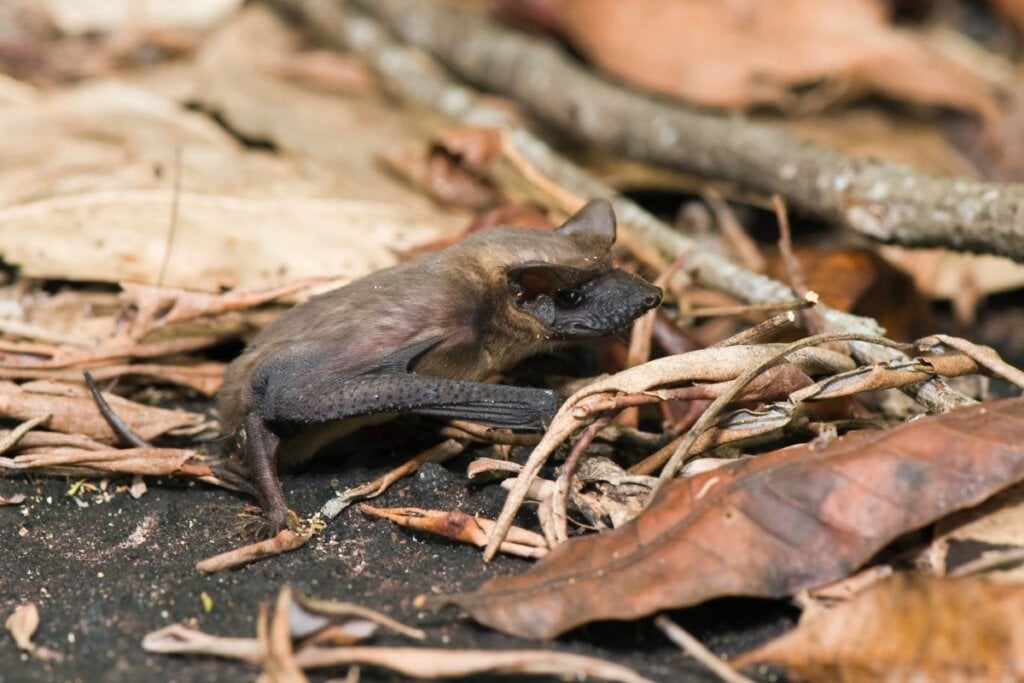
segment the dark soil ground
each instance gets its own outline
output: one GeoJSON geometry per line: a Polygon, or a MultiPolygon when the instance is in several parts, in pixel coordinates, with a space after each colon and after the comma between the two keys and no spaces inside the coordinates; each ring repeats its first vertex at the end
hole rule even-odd
{"type": "MultiPolygon", "coordinates": [[[[431,591],[452,592],[476,588],[491,576],[524,571],[529,562],[505,557],[485,566],[477,549],[412,532],[349,509],[303,549],[229,572],[201,577],[194,568],[196,561],[238,545],[237,517],[245,498],[210,486],[163,479],[149,480],[149,492],[137,501],[121,490],[110,495],[85,494],[86,507],[66,495],[71,481],[52,479],[0,479],[0,497],[22,492],[29,497],[22,506],[0,507],[0,613],[6,618],[19,603],[36,602],[43,620],[34,640],[64,655],[60,663],[44,663],[20,653],[7,633],[0,634],[0,683],[68,681],[251,681],[258,669],[215,658],[150,655],[139,645],[145,633],[181,621],[212,634],[253,637],[259,604],[273,601],[281,585],[288,582],[307,595],[360,603],[427,630],[429,646],[460,648],[531,648],[539,645],[482,629],[453,610],[438,614],[421,612],[411,605],[416,595],[431,591]],[[214,599],[213,610],[205,614],[199,596],[204,591],[214,599]]],[[[676,648],[647,619],[637,623],[605,623],[584,628],[542,646],[607,658],[628,666],[657,681],[716,680],[676,648]]],[[[784,603],[733,599],[675,613],[673,617],[719,654],[737,654],[790,627],[796,613],[784,603]]],[[[445,466],[430,465],[374,502],[386,506],[416,506],[497,515],[502,497],[499,487],[468,488],[464,476],[466,458],[445,466]]],[[[372,468],[356,462],[325,464],[285,478],[286,492],[294,508],[309,513],[332,494],[332,485],[344,488],[372,478],[397,461],[382,456],[372,468]]],[[[403,680],[382,670],[363,670],[363,681],[403,680]]],[[[384,636],[378,644],[409,645],[396,637],[384,636]]],[[[343,675],[344,671],[316,673],[315,681],[343,675]]],[[[110,490],[127,481],[112,480],[110,490]]]]}

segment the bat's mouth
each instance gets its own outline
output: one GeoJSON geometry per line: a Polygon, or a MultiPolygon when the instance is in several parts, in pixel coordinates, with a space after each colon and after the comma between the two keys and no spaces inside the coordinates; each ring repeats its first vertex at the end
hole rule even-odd
{"type": "Polygon", "coordinates": [[[567,328],[557,337],[569,340],[582,340],[596,338],[617,333],[626,329],[639,317],[658,306],[662,299],[662,289],[650,285],[650,293],[640,299],[625,303],[620,301],[615,302],[615,315],[604,314],[597,316],[600,320],[600,325],[591,324],[586,320],[575,320],[568,323],[567,328]]]}

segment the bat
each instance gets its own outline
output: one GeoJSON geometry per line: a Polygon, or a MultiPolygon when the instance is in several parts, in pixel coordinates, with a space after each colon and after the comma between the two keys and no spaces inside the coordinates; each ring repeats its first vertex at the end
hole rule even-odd
{"type": "Polygon", "coordinates": [[[236,437],[263,513],[266,533],[274,534],[288,524],[288,510],[277,473],[278,462],[294,464],[361,426],[406,414],[473,421],[490,427],[540,431],[561,403],[550,390],[483,383],[528,357],[570,343],[595,338],[620,330],[661,302],[662,291],[636,275],[612,266],[610,251],[616,236],[615,216],[608,201],[594,199],[553,232],[502,226],[471,235],[453,246],[374,273],[294,307],[259,334],[227,369],[217,404],[225,431],[236,437]]]}

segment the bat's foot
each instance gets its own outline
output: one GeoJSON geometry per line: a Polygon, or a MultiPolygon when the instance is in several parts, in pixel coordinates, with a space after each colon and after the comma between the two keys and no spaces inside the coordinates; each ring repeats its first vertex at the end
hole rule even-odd
{"type": "Polygon", "coordinates": [[[294,512],[286,508],[263,511],[262,516],[254,516],[244,521],[241,526],[240,533],[244,538],[258,540],[272,538],[286,528],[296,531],[300,525],[300,517],[294,512]]]}

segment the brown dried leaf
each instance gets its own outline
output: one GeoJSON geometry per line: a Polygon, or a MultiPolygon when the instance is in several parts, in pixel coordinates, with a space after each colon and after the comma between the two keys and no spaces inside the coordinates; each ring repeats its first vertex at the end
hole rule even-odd
{"type": "MultiPolygon", "coordinates": [[[[118,439],[99,412],[95,402],[83,386],[47,381],[37,381],[18,386],[9,382],[0,382],[0,415],[19,420],[27,420],[40,415],[52,415],[48,425],[51,430],[72,434],[79,434],[108,443],[115,443],[118,439]]],[[[205,415],[179,410],[171,410],[144,405],[109,393],[103,393],[114,412],[142,438],[148,441],[175,429],[198,426],[207,421],[205,415]]]]}
{"type": "Polygon", "coordinates": [[[289,529],[285,529],[272,538],[237,548],[203,560],[196,564],[196,571],[203,573],[213,573],[222,570],[236,568],[269,556],[280,554],[300,548],[312,537],[310,533],[295,533],[289,529]]]}
{"type": "Polygon", "coordinates": [[[14,458],[0,457],[0,470],[25,471],[62,476],[93,476],[110,473],[155,475],[168,475],[181,474],[197,477],[203,477],[212,474],[207,466],[186,464],[189,459],[195,456],[195,451],[189,449],[167,448],[147,448],[113,449],[102,451],[55,447],[44,449],[33,449],[14,458]]]}
{"type": "MultiPolygon", "coordinates": [[[[427,510],[418,508],[379,508],[363,504],[358,507],[365,514],[386,519],[405,527],[427,532],[479,547],[486,547],[494,521],[468,515],[460,511],[427,510]]],[[[500,548],[501,552],[522,557],[538,558],[547,555],[548,545],[543,536],[521,528],[513,527],[500,548]]]]}
{"type": "Polygon", "coordinates": [[[940,579],[918,574],[897,574],[851,600],[818,614],[787,634],[739,658],[734,665],[744,667],[757,662],[780,665],[799,678],[812,681],[885,682],[920,680],[975,682],[1019,680],[1024,669],[1024,628],[1020,616],[1024,611],[1024,586],[1001,584],[985,578],[940,579]]]}
{"type": "Polygon", "coordinates": [[[565,0],[562,5],[562,29],[576,48],[607,71],[646,88],[708,106],[739,108],[766,103],[785,109],[819,109],[839,99],[878,92],[903,101],[965,110],[994,125],[1000,114],[991,84],[980,74],[947,57],[920,34],[891,26],[881,0],[828,0],[809,3],[798,0],[782,0],[771,3],[716,3],[697,0],[565,0]]]}
{"type": "MultiPolygon", "coordinates": [[[[89,370],[96,381],[104,381],[126,376],[144,377],[188,387],[206,396],[213,396],[221,385],[226,364],[218,362],[206,362],[187,365],[179,365],[152,363],[124,364],[111,365],[89,370]]],[[[49,380],[63,382],[72,382],[81,381],[83,371],[75,369],[16,367],[0,367],[0,379],[24,379],[49,380]]]]}
{"type": "Polygon", "coordinates": [[[817,451],[813,444],[787,448],[693,477],[667,482],[645,513],[617,531],[572,540],[556,548],[548,558],[521,576],[493,579],[477,592],[439,598],[460,605],[480,622],[509,633],[532,638],[550,638],[591,620],[636,618],[662,609],[687,606],[721,595],[783,596],[843,577],[869,559],[894,538],[951,512],[979,503],[996,491],[1024,478],[1024,399],[1007,399],[918,420],[881,432],[850,434],[817,451]]]}
{"type": "MultiPolygon", "coordinates": [[[[970,562],[999,553],[1024,550],[1024,485],[1017,485],[999,493],[978,506],[946,517],[935,526],[936,537],[927,553],[934,571],[947,574],[970,562]]],[[[997,577],[1005,580],[1024,581],[1024,566],[1018,563],[998,571],[997,577]]]]}
{"type": "Polygon", "coordinates": [[[18,493],[13,496],[9,497],[0,496],[0,506],[4,506],[19,505],[24,502],[26,498],[25,494],[18,493]]]}

